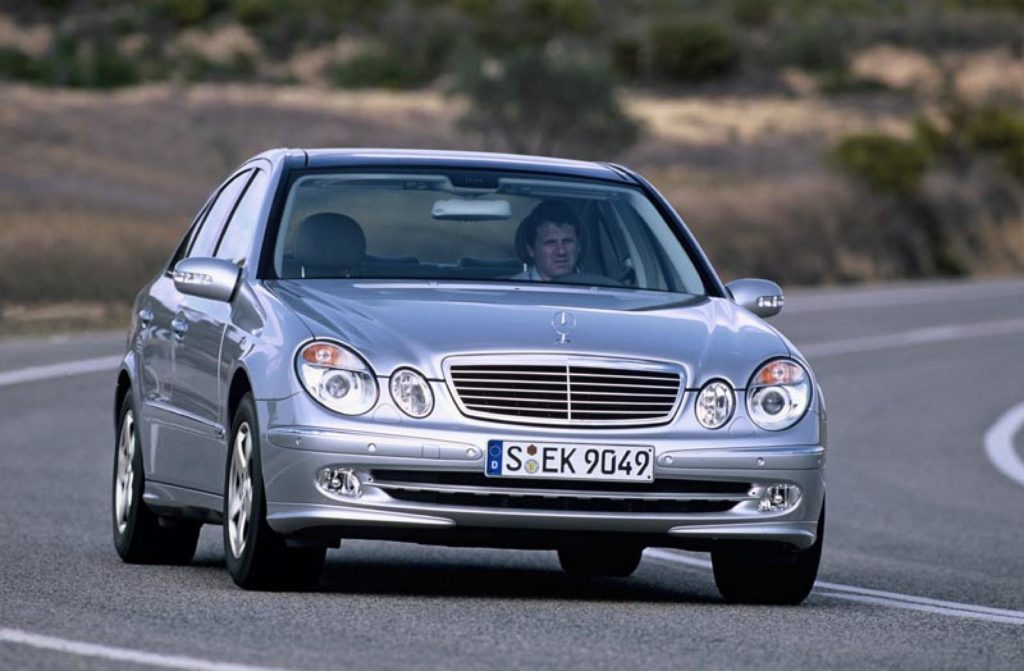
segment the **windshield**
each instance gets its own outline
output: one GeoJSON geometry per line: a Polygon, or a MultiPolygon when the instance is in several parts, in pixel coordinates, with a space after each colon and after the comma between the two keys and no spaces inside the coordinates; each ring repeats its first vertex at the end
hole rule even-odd
{"type": "Polygon", "coordinates": [[[594,181],[492,172],[421,172],[414,173],[318,173],[299,176],[290,187],[274,247],[273,262],[276,275],[282,279],[349,278],[450,280],[520,283],[551,282],[590,286],[608,286],[703,295],[707,293],[695,264],[667,223],[643,193],[636,189],[594,181]]]}

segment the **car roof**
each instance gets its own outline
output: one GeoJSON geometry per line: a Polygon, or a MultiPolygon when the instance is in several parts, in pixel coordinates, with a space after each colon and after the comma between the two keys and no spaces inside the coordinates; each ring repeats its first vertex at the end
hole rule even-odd
{"type": "Polygon", "coordinates": [[[309,149],[271,150],[260,155],[271,160],[287,157],[305,167],[314,168],[337,168],[367,166],[380,167],[420,167],[476,169],[491,169],[538,172],[631,183],[636,183],[628,172],[619,166],[595,162],[515,154],[465,151],[400,149],[354,148],[311,148],[309,149]]]}

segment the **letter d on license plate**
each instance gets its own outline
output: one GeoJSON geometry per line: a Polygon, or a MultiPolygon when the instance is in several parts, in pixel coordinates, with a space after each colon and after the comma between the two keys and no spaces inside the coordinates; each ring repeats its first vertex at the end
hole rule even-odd
{"type": "Polygon", "coordinates": [[[649,446],[597,446],[554,444],[513,441],[490,440],[488,444],[485,472],[490,477],[550,478],[566,479],[632,481],[653,482],[654,448],[649,446]]]}

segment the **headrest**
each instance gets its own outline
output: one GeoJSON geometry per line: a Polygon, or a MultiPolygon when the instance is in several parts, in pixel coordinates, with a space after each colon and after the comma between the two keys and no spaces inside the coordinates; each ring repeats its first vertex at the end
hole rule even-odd
{"type": "Polygon", "coordinates": [[[366,252],[366,241],[364,233],[358,223],[348,216],[336,213],[323,212],[308,216],[299,223],[295,240],[294,255],[295,261],[308,271],[312,269],[329,275],[335,272],[351,270],[360,264],[366,252]]]}
{"type": "Polygon", "coordinates": [[[585,239],[585,233],[582,223],[569,206],[560,201],[551,200],[540,203],[522,220],[517,229],[515,239],[516,252],[520,260],[527,264],[533,262],[526,248],[533,242],[540,226],[546,222],[571,225],[576,233],[581,254],[583,250],[585,239]]]}

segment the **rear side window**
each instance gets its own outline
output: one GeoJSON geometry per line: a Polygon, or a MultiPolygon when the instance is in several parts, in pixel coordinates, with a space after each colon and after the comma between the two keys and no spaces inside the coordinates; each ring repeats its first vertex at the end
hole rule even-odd
{"type": "Polygon", "coordinates": [[[268,180],[266,173],[257,170],[255,175],[232,214],[216,251],[216,257],[238,263],[244,260],[251,246],[255,234],[258,214],[263,202],[268,180]]]}
{"type": "Polygon", "coordinates": [[[190,257],[207,257],[212,256],[224,223],[230,214],[242,189],[251,173],[247,170],[235,176],[224,186],[211,206],[195,237],[188,255],[190,257]]]}

